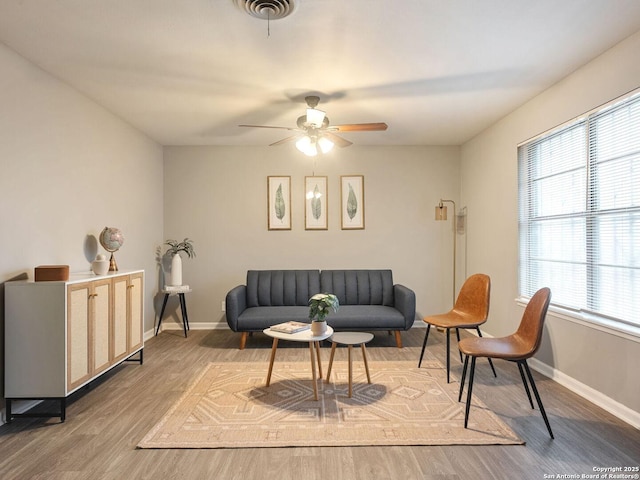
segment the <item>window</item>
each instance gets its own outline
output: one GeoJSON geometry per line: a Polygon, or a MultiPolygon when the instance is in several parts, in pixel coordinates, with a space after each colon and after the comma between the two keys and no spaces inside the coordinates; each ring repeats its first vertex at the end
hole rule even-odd
{"type": "Polygon", "coordinates": [[[521,295],[528,297],[544,286],[551,287],[553,305],[640,327],[640,92],[601,108],[581,118],[527,142],[519,147],[519,287],[521,295]]]}

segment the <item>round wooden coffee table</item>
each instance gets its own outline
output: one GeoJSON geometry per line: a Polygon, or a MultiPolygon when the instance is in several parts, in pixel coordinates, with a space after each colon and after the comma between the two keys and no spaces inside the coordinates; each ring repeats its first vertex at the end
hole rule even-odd
{"type": "Polygon", "coordinates": [[[269,386],[277,347],[279,340],[284,340],[298,342],[309,342],[310,355],[313,383],[314,399],[318,401],[317,379],[316,372],[315,357],[317,356],[319,378],[322,379],[322,371],[319,342],[328,338],[334,333],[333,329],[328,325],[325,334],[314,336],[310,329],[294,333],[285,333],[274,331],[268,328],[262,332],[273,339],[272,348],[266,384],[267,388],[269,386]],[[314,347],[316,351],[316,355],[314,356],[314,347]]]}
{"type": "Polygon", "coordinates": [[[338,332],[333,334],[329,339],[332,343],[332,346],[326,380],[328,383],[330,375],[335,352],[336,348],[339,344],[348,346],[348,397],[352,398],[352,347],[360,344],[368,383],[370,384],[371,382],[366,354],[365,344],[374,338],[373,334],[365,332],[338,332]]]}

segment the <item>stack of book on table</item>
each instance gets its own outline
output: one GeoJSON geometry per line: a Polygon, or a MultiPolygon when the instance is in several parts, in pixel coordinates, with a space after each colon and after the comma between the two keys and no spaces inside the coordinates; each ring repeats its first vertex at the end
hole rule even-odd
{"type": "Polygon", "coordinates": [[[283,323],[277,324],[270,327],[272,331],[283,333],[289,333],[291,334],[306,330],[310,328],[310,324],[294,321],[289,321],[283,323]]]}
{"type": "Polygon", "coordinates": [[[181,285],[177,286],[165,285],[164,287],[164,291],[168,292],[172,292],[179,293],[190,291],[190,287],[187,285],[181,285]]]}

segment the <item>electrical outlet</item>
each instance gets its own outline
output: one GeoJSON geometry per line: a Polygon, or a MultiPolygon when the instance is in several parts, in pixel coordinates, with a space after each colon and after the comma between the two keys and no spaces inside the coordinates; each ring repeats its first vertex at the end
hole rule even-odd
{"type": "Polygon", "coordinates": [[[222,301],[221,304],[221,311],[224,312],[226,311],[226,308],[225,301],[222,301]]]}

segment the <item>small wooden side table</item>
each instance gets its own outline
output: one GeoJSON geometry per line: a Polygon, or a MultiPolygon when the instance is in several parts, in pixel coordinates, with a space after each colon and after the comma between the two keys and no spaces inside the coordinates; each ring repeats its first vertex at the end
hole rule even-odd
{"type": "Polygon", "coordinates": [[[317,402],[318,398],[316,367],[316,358],[317,356],[318,374],[321,380],[322,376],[322,371],[319,342],[328,338],[333,334],[333,329],[327,325],[327,331],[315,337],[309,329],[294,333],[283,333],[274,331],[269,328],[263,330],[263,333],[273,338],[271,354],[266,384],[269,388],[275,356],[278,344],[278,340],[284,340],[298,342],[304,342],[309,344],[314,398],[317,402]],[[315,358],[314,355],[314,347],[315,349],[315,358]]]}
{"type": "Polygon", "coordinates": [[[360,345],[363,357],[364,364],[368,383],[371,384],[370,376],[366,354],[365,344],[374,338],[373,334],[365,332],[336,332],[328,339],[332,342],[332,346],[328,368],[326,382],[329,382],[330,375],[335,352],[337,345],[339,344],[348,346],[348,397],[352,398],[352,347],[360,345]]]}
{"type": "Polygon", "coordinates": [[[187,311],[185,295],[186,293],[190,293],[193,290],[189,288],[182,290],[169,290],[163,289],[161,293],[164,293],[164,298],[160,314],[158,323],[155,334],[157,336],[159,332],[168,299],[172,295],[178,295],[179,298],[182,316],[184,335],[186,339],[187,335],[187,331],[191,328],[189,328],[188,314],[187,311]]]}

